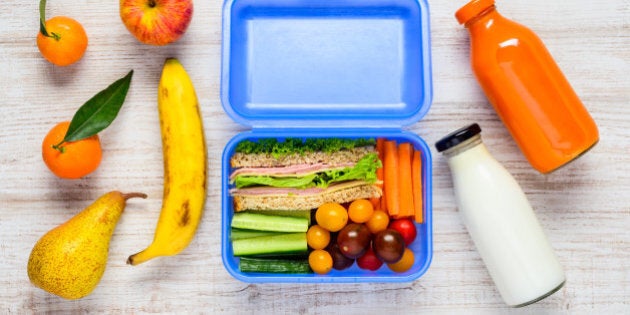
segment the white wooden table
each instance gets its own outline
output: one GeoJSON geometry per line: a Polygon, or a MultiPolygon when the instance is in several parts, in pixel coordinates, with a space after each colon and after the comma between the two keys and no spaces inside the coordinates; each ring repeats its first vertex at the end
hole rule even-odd
{"type": "Polygon", "coordinates": [[[38,27],[38,1],[4,0],[0,6],[0,118],[0,313],[63,312],[166,313],[402,313],[507,312],[459,217],[445,160],[433,148],[433,143],[449,132],[473,121],[482,125],[484,139],[491,152],[513,173],[526,192],[559,257],[568,278],[565,288],[539,303],[517,311],[525,313],[630,313],[630,28],[630,0],[558,0],[498,1],[499,12],[534,29],[546,44],[599,125],[601,136],[599,144],[581,159],[550,175],[541,175],[529,166],[486,100],[473,77],[468,62],[468,34],[455,20],[453,14],[466,1],[431,1],[431,12],[434,100],[428,116],[408,129],[420,135],[433,149],[433,199],[434,257],[429,271],[416,282],[396,284],[274,284],[252,285],[234,280],[222,266],[220,247],[220,154],[228,139],[246,128],[233,122],[224,112],[219,101],[221,28],[221,1],[196,1],[194,17],[187,34],[177,43],[163,48],[139,44],[127,31],[118,17],[118,1],[48,1],[48,16],[68,15],[82,22],[89,36],[89,47],[81,63],[65,68],[54,67],[42,58],[34,42],[38,27]],[[133,267],[125,264],[126,257],[150,243],[162,200],[162,155],[156,103],[156,87],[165,57],[178,57],[188,70],[196,86],[202,109],[210,160],[206,211],[194,241],[182,254],[133,267]],[[131,200],[113,236],[107,269],[98,287],[88,298],[68,302],[30,285],[25,268],[32,246],[43,233],[68,219],[104,192],[114,190],[147,192],[148,200],[131,200]],[[95,93],[131,69],[135,70],[131,90],[118,119],[100,135],[105,152],[101,167],[85,179],[70,181],[57,179],[46,168],[41,159],[41,139],[56,122],[70,119],[75,110],[95,93]]]}

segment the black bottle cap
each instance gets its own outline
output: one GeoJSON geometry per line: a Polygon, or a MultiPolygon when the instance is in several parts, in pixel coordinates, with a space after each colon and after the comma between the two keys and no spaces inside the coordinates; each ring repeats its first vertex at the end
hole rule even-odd
{"type": "Polygon", "coordinates": [[[476,122],[470,125],[457,130],[451,133],[440,140],[435,144],[436,149],[440,152],[447,150],[471,138],[476,135],[481,133],[481,128],[476,122]]]}

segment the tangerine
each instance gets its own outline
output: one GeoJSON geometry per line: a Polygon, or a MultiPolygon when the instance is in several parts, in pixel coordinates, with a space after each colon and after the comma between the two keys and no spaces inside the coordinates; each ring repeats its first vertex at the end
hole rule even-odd
{"type": "Polygon", "coordinates": [[[44,35],[40,30],[37,36],[37,45],[43,57],[53,64],[60,66],[66,66],[74,63],[81,59],[85,52],[87,47],[88,41],[87,35],[82,25],[72,18],[64,16],[57,16],[45,21],[45,27],[49,36],[44,35]]]}
{"type": "Polygon", "coordinates": [[[62,142],[70,124],[69,120],[60,123],[53,127],[45,137],[42,144],[42,156],[45,163],[50,170],[56,175],[61,178],[70,179],[78,179],[94,171],[100,164],[102,157],[102,151],[98,135],[94,135],[90,137],[80,140],[68,142],[62,142]]]}

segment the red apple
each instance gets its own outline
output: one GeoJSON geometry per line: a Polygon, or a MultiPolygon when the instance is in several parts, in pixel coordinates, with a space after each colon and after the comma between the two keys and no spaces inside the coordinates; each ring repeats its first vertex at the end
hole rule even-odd
{"type": "Polygon", "coordinates": [[[123,22],[129,31],[141,42],[153,45],[165,45],[173,42],[179,39],[185,32],[192,18],[193,10],[193,5],[192,0],[120,0],[120,15],[123,22]]]}

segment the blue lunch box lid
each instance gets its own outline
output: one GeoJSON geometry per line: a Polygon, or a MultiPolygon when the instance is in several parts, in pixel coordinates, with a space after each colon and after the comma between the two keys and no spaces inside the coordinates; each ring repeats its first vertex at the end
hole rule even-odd
{"type": "Polygon", "coordinates": [[[262,128],[321,127],[397,128],[415,123],[427,113],[432,101],[432,86],[430,48],[429,13],[427,0],[225,0],[223,11],[221,99],[225,111],[234,120],[243,125],[262,128]]]}

